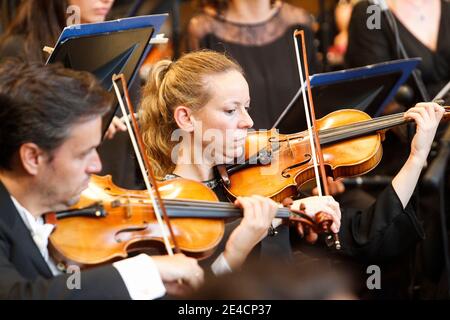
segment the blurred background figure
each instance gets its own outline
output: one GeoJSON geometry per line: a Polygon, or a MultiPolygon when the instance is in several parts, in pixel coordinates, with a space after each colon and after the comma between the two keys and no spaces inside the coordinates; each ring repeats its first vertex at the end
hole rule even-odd
{"type": "Polygon", "coordinates": [[[344,65],[344,57],[347,49],[348,43],[348,33],[349,25],[354,5],[361,0],[339,0],[335,7],[334,16],[336,28],[336,36],[334,37],[332,46],[328,49],[328,53],[327,55],[328,61],[331,65],[340,66],[344,65]]]}
{"type": "MultiPolygon", "coordinates": [[[[450,2],[442,0],[388,0],[387,3],[396,20],[399,36],[409,57],[421,57],[422,61],[419,66],[420,73],[430,97],[434,97],[450,80],[450,2]]],[[[362,1],[355,6],[350,23],[348,49],[346,55],[346,63],[348,67],[356,67],[400,58],[397,48],[397,43],[394,36],[390,30],[385,15],[381,14],[381,29],[368,30],[366,22],[369,16],[367,12],[369,1],[362,1]]],[[[415,84],[410,81],[409,83],[414,93],[412,104],[422,99],[415,84]]]]}
{"type": "Polygon", "coordinates": [[[261,0],[252,1],[244,0],[234,0],[226,1],[201,1],[201,13],[195,16],[190,20],[187,31],[187,43],[189,51],[204,48],[226,53],[237,61],[243,68],[250,87],[250,94],[252,98],[249,112],[255,124],[254,129],[270,129],[295,94],[299,87],[299,81],[294,49],[293,34],[295,29],[305,29],[311,75],[319,70],[312,28],[314,20],[306,10],[281,1],[261,0]]]}
{"type": "Polygon", "coordinates": [[[67,21],[86,23],[100,22],[105,20],[115,0],[24,0],[17,9],[17,13],[15,17],[11,22],[0,39],[0,60],[5,57],[12,56],[28,61],[39,62],[45,63],[49,55],[42,50],[45,46],[54,46],[62,30],[67,25],[67,21]],[[75,12],[68,6],[79,6],[81,15],[78,19],[74,16],[75,12]]]}

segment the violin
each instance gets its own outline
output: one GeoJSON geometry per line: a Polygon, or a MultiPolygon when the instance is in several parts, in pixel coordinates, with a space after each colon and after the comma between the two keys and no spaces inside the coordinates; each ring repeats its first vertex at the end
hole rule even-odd
{"type": "MultiPolygon", "coordinates": [[[[226,167],[228,181],[224,183],[226,191],[233,197],[257,194],[273,198],[276,202],[298,194],[298,189],[307,182],[314,178],[312,155],[308,130],[292,134],[279,134],[273,129],[269,131],[255,131],[248,134],[245,146],[245,153],[243,162],[226,167]]],[[[382,157],[382,142],[384,138],[384,132],[390,128],[412,121],[404,119],[403,113],[384,116],[373,119],[367,114],[359,110],[346,109],[333,112],[316,121],[319,139],[322,150],[326,175],[334,178],[351,177],[362,175],[374,169],[379,163],[382,157]]],[[[446,106],[443,119],[448,119],[450,115],[450,107],[446,106]]]]}
{"type": "MultiPolygon", "coordinates": [[[[110,176],[104,177],[93,175],[88,187],[82,194],[80,201],[68,210],[44,215],[47,222],[56,226],[49,239],[49,250],[62,271],[69,265],[77,265],[85,268],[125,258],[132,252],[144,252],[149,249],[160,249],[163,242],[163,236],[146,190],[127,190],[114,185],[110,176]]],[[[159,189],[165,205],[179,249],[185,254],[200,259],[210,256],[223,237],[225,220],[242,217],[242,210],[229,203],[218,202],[216,194],[201,182],[178,178],[159,183],[159,189]]],[[[306,223],[318,233],[328,228],[332,221],[323,216],[315,220],[301,212],[293,212],[286,208],[279,208],[276,217],[306,223]]],[[[174,242],[171,238],[171,247],[174,247],[174,242]]]]}

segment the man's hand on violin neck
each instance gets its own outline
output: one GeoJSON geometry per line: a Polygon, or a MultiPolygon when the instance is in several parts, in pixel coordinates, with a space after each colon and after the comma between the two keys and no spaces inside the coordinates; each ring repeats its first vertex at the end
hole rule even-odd
{"type": "Polygon", "coordinates": [[[152,256],[152,258],[157,267],[168,294],[178,296],[185,295],[198,288],[203,284],[204,278],[204,273],[202,268],[198,264],[197,260],[186,256],[182,254],[176,254],[172,256],[167,255],[161,256],[152,256]]]}

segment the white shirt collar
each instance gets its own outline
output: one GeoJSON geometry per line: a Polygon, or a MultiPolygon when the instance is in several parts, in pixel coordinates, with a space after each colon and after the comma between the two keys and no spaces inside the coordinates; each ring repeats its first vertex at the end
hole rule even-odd
{"type": "Polygon", "coordinates": [[[50,258],[49,255],[47,245],[48,247],[48,239],[50,235],[54,228],[54,225],[50,224],[45,224],[42,217],[36,218],[25,208],[12,196],[10,196],[19,214],[29,231],[34,241],[45,261],[46,261],[54,275],[58,274],[59,272],[50,258]]]}

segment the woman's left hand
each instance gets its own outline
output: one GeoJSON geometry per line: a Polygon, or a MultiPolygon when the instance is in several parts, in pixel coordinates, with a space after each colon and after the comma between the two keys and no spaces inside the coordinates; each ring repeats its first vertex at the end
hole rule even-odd
{"type": "Polygon", "coordinates": [[[404,115],[404,119],[413,119],[417,126],[416,132],[411,143],[411,151],[410,156],[424,163],[426,160],[429,153],[438,126],[442,117],[445,112],[444,108],[435,103],[418,103],[416,106],[408,110],[404,115]]]}

